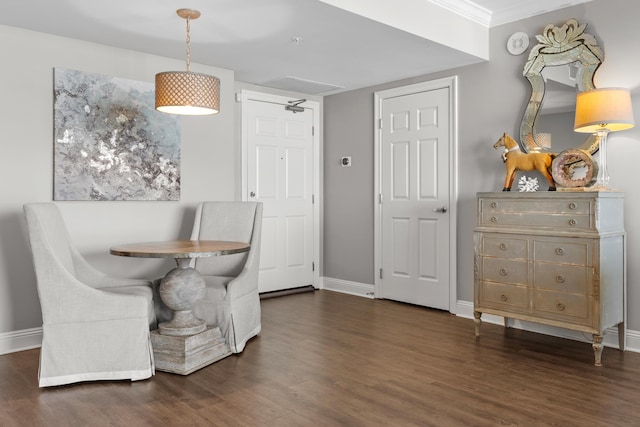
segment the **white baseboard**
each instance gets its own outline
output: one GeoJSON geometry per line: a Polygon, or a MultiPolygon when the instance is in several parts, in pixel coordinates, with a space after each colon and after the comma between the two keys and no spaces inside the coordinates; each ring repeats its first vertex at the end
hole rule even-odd
{"type": "MultiPolygon", "coordinates": [[[[513,319],[509,319],[509,326],[518,329],[564,338],[585,342],[591,342],[591,337],[583,333],[566,329],[513,319]]],[[[640,352],[640,331],[626,330],[626,351],[640,352]]],[[[606,330],[603,342],[605,346],[613,348],[619,348],[618,333],[617,328],[610,328],[606,330]]],[[[473,319],[473,303],[466,301],[457,301],[457,316],[473,319]]],[[[482,318],[483,323],[488,323],[504,325],[504,321],[503,317],[483,313],[482,318]]]]}
{"type": "MultiPolygon", "coordinates": [[[[42,327],[0,334],[0,355],[15,352],[41,347],[42,341],[42,327]]],[[[373,299],[374,285],[323,277],[321,285],[324,289],[373,299]]],[[[516,320],[511,320],[509,325],[515,328],[544,334],[586,342],[590,339],[582,333],[554,327],[516,320]]],[[[626,343],[626,351],[640,352],[640,331],[627,330],[626,343]]],[[[473,319],[473,303],[466,301],[457,301],[457,316],[473,319]]],[[[604,345],[613,348],[618,348],[618,333],[617,328],[609,328],[604,338],[604,345]]],[[[483,314],[482,318],[483,322],[504,325],[502,317],[487,314],[483,314]]]]}
{"type": "Polygon", "coordinates": [[[327,277],[322,277],[322,289],[324,289],[339,292],[354,295],[372,299],[374,298],[374,285],[331,278],[327,277]]]}
{"type": "Polygon", "coordinates": [[[10,353],[36,348],[40,347],[42,343],[42,329],[41,327],[35,328],[9,332],[0,334],[0,355],[10,353]]]}

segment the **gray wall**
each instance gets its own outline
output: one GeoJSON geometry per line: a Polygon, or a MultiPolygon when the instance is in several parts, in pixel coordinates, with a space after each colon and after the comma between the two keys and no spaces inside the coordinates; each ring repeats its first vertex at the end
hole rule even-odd
{"type": "Polygon", "coordinates": [[[373,195],[374,172],[373,129],[374,125],[372,89],[365,89],[337,95],[325,97],[324,120],[324,251],[323,276],[338,279],[369,284],[373,284],[374,238],[373,217],[373,195]],[[352,156],[352,167],[342,167],[339,160],[343,156],[352,156]]]}
{"type": "MultiPolygon", "coordinates": [[[[571,17],[588,24],[587,32],[596,36],[605,53],[605,61],[596,74],[596,87],[618,86],[631,88],[635,94],[640,90],[640,57],[636,54],[640,31],[636,18],[640,10],[640,4],[623,0],[595,0],[589,3],[493,28],[490,33],[490,61],[453,70],[325,97],[325,206],[324,277],[374,284],[373,207],[374,92],[381,90],[453,75],[458,75],[459,147],[459,191],[457,237],[458,251],[458,300],[473,301],[473,235],[476,191],[501,191],[504,175],[504,168],[499,154],[491,147],[504,131],[518,138],[519,126],[531,88],[521,72],[528,55],[512,56],[506,50],[507,38],[517,30],[531,35],[531,47],[536,43],[534,35],[539,34],[547,24],[561,25],[571,17]],[[353,154],[353,168],[341,168],[337,160],[344,154],[353,154]]],[[[640,196],[634,172],[640,155],[640,97],[634,98],[634,109],[638,128],[610,135],[608,155],[611,186],[626,192],[625,225],[628,235],[629,328],[640,330],[640,264],[632,262],[640,255],[640,226],[634,219],[640,217],[640,196]]]]}
{"type": "MultiPolygon", "coordinates": [[[[504,131],[517,135],[529,88],[521,73],[526,56],[510,56],[505,49],[507,37],[517,30],[537,35],[547,23],[559,24],[572,17],[589,24],[588,32],[595,34],[605,51],[606,59],[596,76],[597,86],[622,86],[637,89],[640,85],[640,56],[636,55],[640,29],[635,21],[640,5],[623,0],[595,0],[587,4],[491,29],[491,60],[486,63],[324,98],[324,239],[324,276],[373,285],[373,91],[454,75],[459,75],[459,129],[460,133],[458,231],[458,299],[472,301],[472,231],[474,226],[475,192],[500,190],[503,177],[502,163],[491,145],[504,131]],[[352,155],[353,167],[341,168],[338,162],[341,155],[352,155]]],[[[183,61],[0,26],[0,40],[12,40],[0,45],[0,58],[5,66],[0,69],[0,118],[3,130],[0,182],[0,335],[42,326],[21,204],[34,201],[51,201],[53,178],[53,67],[62,67],[151,82],[156,72],[183,68],[183,61]]],[[[222,96],[221,114],[211,117],[182,117],[182,196],[180,202],[58,202],[74,242],[95,266],[110,274],[131,277],[158,277],[171,266],[172,262],[115,257],[108,254],[109,246],[133,241],[158,240],[189,236],[195,204],[202,200],[232,200],[239,197],[239,150],[233,92],[235,83],[232,71],[193,64],[194,70],[210,73],[221,78],[222,96]]],[[[640,99],[634,99],[638,128],[610,136],[609,161],[612,185],[626,192],[626,226],[628,234],[630,328],[640,331],[640,313],[635,309],[640,301],[640,266],[633,262],[640,252],[640,225],[631,220],[640,214],[640,201],[634,174],[640,154],[640,99]]]]}
{"type": "MultiPolygon", "coordinates": [[[[0,180],[2,187],[0,201],[0,333],[40,327],[42,323],[30,252],[27,241],[22,209],[23,202],[52,201],[53,175],[53,67],[59,67],[152,82],[156,72],[184,68],[184,62],[111,47],[0,26],[0,62],[0,91],[3,101],[0,105],[0,116],[3,130],[0,180]]],[[[130,242],[189,237],[196,203],[203,200],[233,200],[236,192],[235,176],[237,161],[232,161],[238,154],[234,140],[234,75],[232,71],[193,64],[193,70],[217,75],[221,81],[221,113],[215,116],[181,118],[182,195],[180,202],[57,202],[68,226],[71,237],[84,255],[97,267],[112,275],[147,278],[158,277],[173,264],[168,261],[116,257],[107,253],[110,246],[130,242]]]]}

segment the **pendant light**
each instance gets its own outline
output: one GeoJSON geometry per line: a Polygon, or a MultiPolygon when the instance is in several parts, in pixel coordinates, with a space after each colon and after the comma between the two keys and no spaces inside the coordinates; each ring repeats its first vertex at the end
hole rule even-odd
{"type": "Polygon", "coordinates": [[[200,73],[190,72],[190,21],[201,16],[199,11],[190,9],[179,9],[175,12],[182,18],[186,20],[186,71],[171,71],[158,73],[155,77],[156,100],[155,105],[156,110],[167,113],[185,115],[207,115],[219,113],[220,93],[220,82],[218,78],[200,73]]]}

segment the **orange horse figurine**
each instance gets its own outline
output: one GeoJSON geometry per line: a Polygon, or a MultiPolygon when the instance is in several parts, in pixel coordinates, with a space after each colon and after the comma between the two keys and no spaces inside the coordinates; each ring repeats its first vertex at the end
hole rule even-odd
{"type": "Polygon", "coordinates": [[[534,153],[522,153],[518,144],[509,134],[505,133],[494,145],[494,150],[504,146],[503,160],[505,161],[506,175],[503,191],[510,191],[515,177],[517,170],[528,171],[536,170],[544,176],[549,184],[549,191],[555,191],[556,189],[554,180],[550,172],[550,170],[555,154],[538,152],[534,153]]]}

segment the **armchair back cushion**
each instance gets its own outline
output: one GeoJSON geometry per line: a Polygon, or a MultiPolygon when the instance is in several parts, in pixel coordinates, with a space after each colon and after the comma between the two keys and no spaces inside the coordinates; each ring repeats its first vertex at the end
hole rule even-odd
{"type": "MultiPolygon", "coordinates": [[[[210,203],[203,203],[196,213],[192,239],[207,240],[237,241],[251,243],[256,207],[255,203],[245,202],[212,202],[210,203]]],[[[239,275],[246,262],[249,252],[244,253],[213,257],[205,257],[196,259],[196,268],[203,275],[208,275],[234,277],[239,275]]]]}

